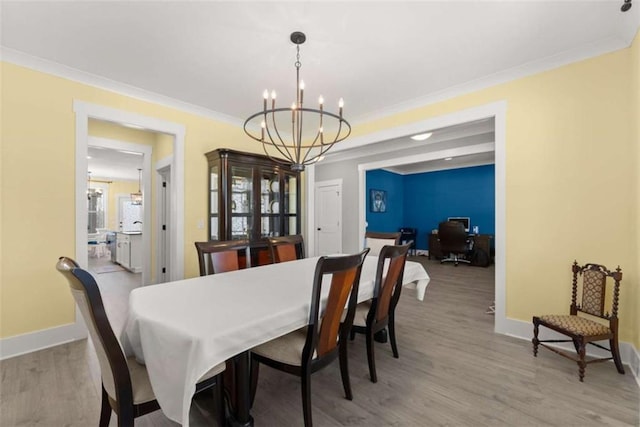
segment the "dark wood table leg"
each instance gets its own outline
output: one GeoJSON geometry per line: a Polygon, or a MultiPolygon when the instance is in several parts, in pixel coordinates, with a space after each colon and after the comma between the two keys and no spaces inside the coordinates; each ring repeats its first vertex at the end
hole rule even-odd
{"type": "Polygon", "coordinates": [[[228,421],[229,426],[234,427],[251,427],[255,424],[250,412],[251,397],[250,392],[251,388],[250,381],[250,353],[246,351],[234,357],[233,361],[235,368],[235,390],[236,394],[235,399],[235,411],[230,411],[230,415],[228,421]]]}

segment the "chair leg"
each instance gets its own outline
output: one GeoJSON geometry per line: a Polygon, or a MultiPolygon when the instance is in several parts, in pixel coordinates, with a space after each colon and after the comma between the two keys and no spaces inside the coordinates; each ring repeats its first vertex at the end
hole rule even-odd
{"type": "Polygon", "coordinates": [[[539,329],[539,325],[536,320],[536,319],[533,320],[534,328],[534,336],[532,340],[533,348],[533,353],[534,357],[537,357],[538,351],[538,347],[540,342],[538,338],[539,329]]]}
{"type": "Polygon", "coordinates": [[[394,313],[392,312],[389,316],[388,328],[389,332],[390,341],[394,358],[399,358],[399,356],[396,339],[395,330],[395,324],[394,313]]]}
{"type": "Polygon", "coordinates": [[[132,405],[123,405],[119,404],[120,409],[118,414],[117,412],[117,427],[130,427],[134,426],[134,410],[132,405]]]}
{"type": "Polygon", "coordinates": [[[615,338],[610,339],[610,347],[615,365],[616,365],[617,370],[620,374],[624,374],[625,373],[623,365],[621,361],[617,337],[613,337],[615,338]]]}
{"type": "Polygon", "coordinates": [[[367,354],[370,376],[370,378],[373,383],[377,383],[377,377],[375,363],[374,345],[373,338],[373,334],[372,330],[368,327],[366,335],[366,340],[367,354]]]}
{"type": "Polygon", "coordinates": [[[353,400],[352,390],[351,389],[349,373],[348,367],[347,340],[341,340],[339,350],[339,361],[340,365],[341,375],[343,386],[345,393],[346,399],[353,400]]]}
{"type": "Polygon", "coordinates": [[[225,427],[226,425],[225,403],[224,392],[223,374],[219,374],[216,379],[216,383],[214,387],[212,392],[214,400],[214,405],[215,415],[216,421],[219,427],[225,427]]]}
{"type": "Polygon", "coordinates": [[[356,338],[355,337],[356,333],[354,328],[352,326],[352,329],[351,329],[349,334],[351,342],[352,341],[356,338]]]}
{"type": "Polygon", "coordinates": [[[111,416],[112,408],[111,408],[107,392],[102,385],[102,395],[101,410],[99,424],[100,427],[108,427],[111,416]]]}
{"type": "Polygon", "coordinates": [[[310,371],[305,368],[301,374],[301,385],[302,399],[303,409],[304,423],[305,427],[312,427],[311,399],[310,378],[310,371]]]}
{"type": "Polygon", "coordinates": [[[254,402],[257,389],[258,380],[259,374],[259,367],[260,363],[256,360],[252,358],[250,364],[251,364],[250,371],[250,394],[251,392],[250,400],[250,404],[252,407],[254,402]]]}
{"type": "Polygon", "coordinates": [[[579,361],[577,362],[579,367],[579,379],[582,383],[584,378],[586,365],[585,359],[586,353],[586,345],[587,344],[582,341],[580,341],[578,356],[579,356],[579,361]]]}

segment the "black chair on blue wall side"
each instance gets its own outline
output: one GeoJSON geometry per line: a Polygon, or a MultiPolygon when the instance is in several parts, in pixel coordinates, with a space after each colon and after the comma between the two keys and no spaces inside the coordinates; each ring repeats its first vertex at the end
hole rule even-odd
{"type": "Polygon", "coordinates": [[[470,263],[470,260],[460,257],[460,254],[467,254],[469,247],[468,240],[468,236],[463,224],[455,221],[444,221],[439,224],[438,231],[438,237],[443,255],[444,254],[450,254],[447,258],[442,259],[440,263],[453,262],[457,266],[459,262],[470,263]]]}
{"type": "Polygon", "coordinates": [[[409,250],[409,254],[416,255],[416,247],[415,243],[417,240],[417,228],[403,227],[399,229],[401,235],[400,240],[400,244],[404,245],[412,241],[412,244],[409,250]]]}

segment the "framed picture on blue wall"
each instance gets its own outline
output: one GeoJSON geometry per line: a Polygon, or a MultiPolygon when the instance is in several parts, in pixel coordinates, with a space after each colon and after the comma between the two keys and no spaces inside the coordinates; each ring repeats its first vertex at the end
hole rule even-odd
{"type": "Polygon", "coordinates": [[[386,212],[387,198],[386,191],[380,190],[370,189],[370,211],[374,213],[382,213],[386,212]]]}

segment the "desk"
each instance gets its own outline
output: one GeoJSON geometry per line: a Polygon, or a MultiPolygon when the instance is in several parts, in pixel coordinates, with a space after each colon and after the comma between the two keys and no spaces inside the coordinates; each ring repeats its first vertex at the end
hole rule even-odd
{"type": "MultiPolygon", "coordinates": [[[[491,257],[491,247],[490,242],[493,235],[484,234],[480,234],[476,235],[470,234],[469,237],[473,242],[473,246],[477,248],[483,249],[491,257]]],[[[439,259],[443,258],[445,254],[442,254],[438,238],[438,234],[429,234],[428,237],[428,259],[434,258],[439,259]]]]}
{"type": "MultiPolygon", "coordinates": [[[[240,425],[252,425],[249,407],[248,350],[258,345],[307,325],[313,282],[313,276],[318,257],[293,261],[138,288],[130,293],[129,314],[122,337],[124,350],[146,364],[153,390],[162,409],[167,417],[188,427],[189,411],[197,379],[213,366],[236,356],[244,363],[237,371],[237,405],[236,422],[240,425]]],[[[418,299],[423,300],[429,277],[420,263],[406,262],[403,285],[416,288],[418,299]]],[[[368,256],[363,265],[358,296],[359,302],[372,298],[378,257],[368,256]]],[[[326,303],[329,287],[325,285],[322,304],[326,303]]]]}

